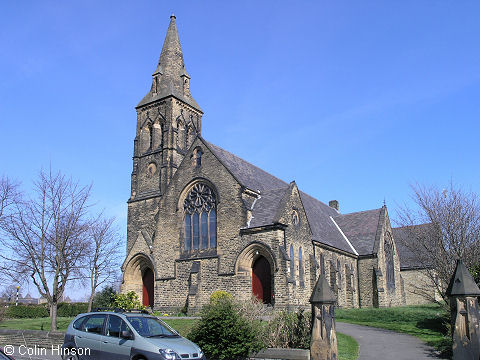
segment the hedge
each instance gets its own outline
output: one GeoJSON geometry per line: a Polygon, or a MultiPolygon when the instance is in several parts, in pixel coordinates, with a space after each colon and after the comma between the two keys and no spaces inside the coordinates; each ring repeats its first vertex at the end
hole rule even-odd
{"type": "MultiPolygon", "coordinates": [[[[6,310],[4,316],[6,318],[40,318],[49,317],[49,309],[47,304],[33,305],[10,305],[6,310]]],[[[57,309],[57,316],[62,317],[73,317],[81,313],[87,312],[88,307],[88,303],[59,303],[57,309]]]]}
{"type": "Polygon", "coordinates": [[[59,303],[58,306],[57,311],[57,315],[61,317],[73,317],[81,313],[83,313],[87,312],[88,308],[88,304],[86,303],[59,303]]]}
{"type": "Polygon", "coordinates": [[[47,306],[42,304],[43,305],[20,305],[16,306],[11,304],[6,310],[5,317],[8,318],[38,318],[49,317],[49,311],[47,306]]]}

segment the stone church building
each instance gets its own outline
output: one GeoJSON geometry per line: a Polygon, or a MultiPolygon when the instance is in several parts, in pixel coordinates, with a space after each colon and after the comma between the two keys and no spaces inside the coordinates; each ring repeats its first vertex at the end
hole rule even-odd
{"type": "Polygon", "coordinates": [[[326,275],[341,307],[391,306],[422,301],[417,299],[410,301],[409,288],[402,275],[407,270],[413,282],[418,271],[414,263],[402,267],[402,255],[397,247],[386,207],[348,214],[340,214],[338,201],[333,200],[327,205],[300,190],[294,181],[287,183],[204,139],[202,132],[202,110],[190,93],[190,76],[186,70],[175,19],[172,15],[158,64],[152,76],[152,88],[136,107],[137,121],[131,180],[131,195],[128,202],[127,255],[122,267],[123,275],[122,291],[135,290],[145,305],[164,311],[176,311],[185,307],[194,312],[208,302],[211,294],[217,290],[229,291],[238,299],[250,299],[252,295],[275,308],[306,307],[317,277],[322,273],[326,275]]]}

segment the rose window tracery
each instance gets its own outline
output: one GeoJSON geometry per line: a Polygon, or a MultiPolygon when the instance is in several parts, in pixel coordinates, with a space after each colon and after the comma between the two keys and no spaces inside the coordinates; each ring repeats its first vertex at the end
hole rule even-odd
{"type": "Polygon", "coordinates": [[[187,251],[201,249],[216,248],[216,197],[214,192],[207,185],[200,183],[196,183],[187,195],[184,201],[184,250],[187,251]]]}

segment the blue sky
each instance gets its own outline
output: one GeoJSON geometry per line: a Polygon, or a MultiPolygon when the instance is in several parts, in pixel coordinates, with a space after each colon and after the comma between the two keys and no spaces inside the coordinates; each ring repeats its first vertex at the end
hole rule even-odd
{"type": "Polygon", "coordinates": [[[479,138],[480,130],[480,21],[480,1],[429,1],[135,1],[11,1],[0,4],[0,155],[0,172],[29,185],[41,167],[58,169],[85,184],[93,183],[93,200],[109,214],[117,217],[120,228],[126,232],[126,201],[129,195],[136,116],[134,107],[148,91],[172,12],[176,15],[187,69],[191,77],[191,92],[204,111],[202,135],[208,140],[240,156],[286,181],[295,180],[301,189],[325,202],[337,198],[344,213],[381,207],[384,197],[393,218],[398,204],[408,201],[411,182],[446,186],[450,180],[480,194],[479,138]]]}

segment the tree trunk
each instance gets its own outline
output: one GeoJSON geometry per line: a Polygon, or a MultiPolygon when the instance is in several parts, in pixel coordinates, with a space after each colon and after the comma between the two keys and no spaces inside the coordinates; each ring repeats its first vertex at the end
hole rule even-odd
{"type": "Polygon", "coordinates": [[[88,305],[88,312],[91,312],[92,310],[93,301],[95,293],[93,291],[89,298],[88,305]]]}
{"type": "Polygon", "coordinates": [[[52,302],[50,305],[50,309],[51,327],[51,331],[56,331],[57,329],[57,302],[52,302]]]}

